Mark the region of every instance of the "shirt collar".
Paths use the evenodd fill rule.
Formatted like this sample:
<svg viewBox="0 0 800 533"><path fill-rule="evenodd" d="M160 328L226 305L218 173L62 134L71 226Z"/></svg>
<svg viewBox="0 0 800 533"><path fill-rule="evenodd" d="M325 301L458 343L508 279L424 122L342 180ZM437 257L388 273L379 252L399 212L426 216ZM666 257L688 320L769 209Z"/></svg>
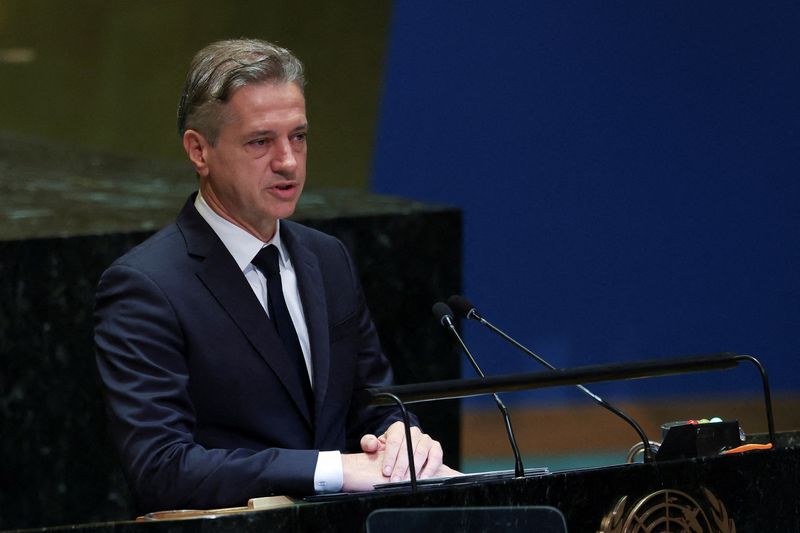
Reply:
<svg viewBox="0 0 800 533"><path fill-rule="evenodd" d="M276 230L274 236L268 242L264 242L238 226L223 218L210 207L204 199L199 190L194 205L200 215L211 227L231 254L239 267L243 272L250 265L252 260L261 248L273 243L278 249L282 267L286 265L288 258L280 238L280 220L276 220Z"/></svg>

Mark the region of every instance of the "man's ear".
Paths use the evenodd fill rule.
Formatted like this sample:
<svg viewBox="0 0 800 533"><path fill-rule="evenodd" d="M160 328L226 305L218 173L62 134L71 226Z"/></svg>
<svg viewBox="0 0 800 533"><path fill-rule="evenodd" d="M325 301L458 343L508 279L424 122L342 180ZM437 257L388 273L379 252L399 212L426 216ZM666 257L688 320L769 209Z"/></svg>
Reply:
<svg viewBox="0 0 800 533"><path fill-rule="evenodd" d="M185 150L189 159L195 168L196 172L200 177L204 177L208 175L207 153L210 144L200 132L192 129L187 129L184 133L182 141Z"/></svg>

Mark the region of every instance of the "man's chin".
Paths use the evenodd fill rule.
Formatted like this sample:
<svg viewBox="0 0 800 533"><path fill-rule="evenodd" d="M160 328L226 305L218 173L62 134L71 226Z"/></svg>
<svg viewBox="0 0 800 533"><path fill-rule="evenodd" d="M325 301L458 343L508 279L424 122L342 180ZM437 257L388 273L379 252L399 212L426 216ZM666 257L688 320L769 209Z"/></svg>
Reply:
<svg viewBox="0 0 800 533"><path fill-rule="evenodd" d="M284 219L289 218L295 213L296 207L297 202L296 201L290 206L284 206L280 209L274 210L273 215L275 219Z"/></svg>

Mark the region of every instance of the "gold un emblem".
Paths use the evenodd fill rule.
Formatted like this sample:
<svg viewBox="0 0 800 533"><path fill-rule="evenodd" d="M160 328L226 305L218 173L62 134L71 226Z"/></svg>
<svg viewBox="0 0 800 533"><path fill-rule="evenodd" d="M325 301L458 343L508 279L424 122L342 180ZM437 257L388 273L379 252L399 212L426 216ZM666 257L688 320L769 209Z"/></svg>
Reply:
<svg viewBox="0 0 800 533"><path fill-rule="evenodd" d="M629 496L623 496L611 511L603 519L598 533L735 533L735 525L733 520L729 519L727 511L723 503L707 489L701 488L707 506L701 506L694 498L682 491L668 489L655 492L639 500L628 509L627 502Z"/></svg>

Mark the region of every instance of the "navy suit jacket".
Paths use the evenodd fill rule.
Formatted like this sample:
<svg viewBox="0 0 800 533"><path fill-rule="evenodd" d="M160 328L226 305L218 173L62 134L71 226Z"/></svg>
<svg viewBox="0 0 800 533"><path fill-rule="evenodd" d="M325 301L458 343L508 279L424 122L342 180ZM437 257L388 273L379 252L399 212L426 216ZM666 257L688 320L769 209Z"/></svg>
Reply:
<svg viewBox="0 0 800 533"><path fill-rule="evenodd" d="M105 389L112 435L121 455L125 473L140 512L181 508L206 508L243 505L248 498L276 494L311 494L318 450L359 451L359 438L366 433L380 434L400 416L392 409L368 407L358 402L359 390L391 383L391 367L383 354L350 257L340 240L290 221L281 221L280 232L294 266L309 333L314 376L314 414L310 414L298 377L287 354L254 293L225 246L194 208L192 196L175 222L117 260L101 277L96 297L95 334L98 367Z"/></svg>

